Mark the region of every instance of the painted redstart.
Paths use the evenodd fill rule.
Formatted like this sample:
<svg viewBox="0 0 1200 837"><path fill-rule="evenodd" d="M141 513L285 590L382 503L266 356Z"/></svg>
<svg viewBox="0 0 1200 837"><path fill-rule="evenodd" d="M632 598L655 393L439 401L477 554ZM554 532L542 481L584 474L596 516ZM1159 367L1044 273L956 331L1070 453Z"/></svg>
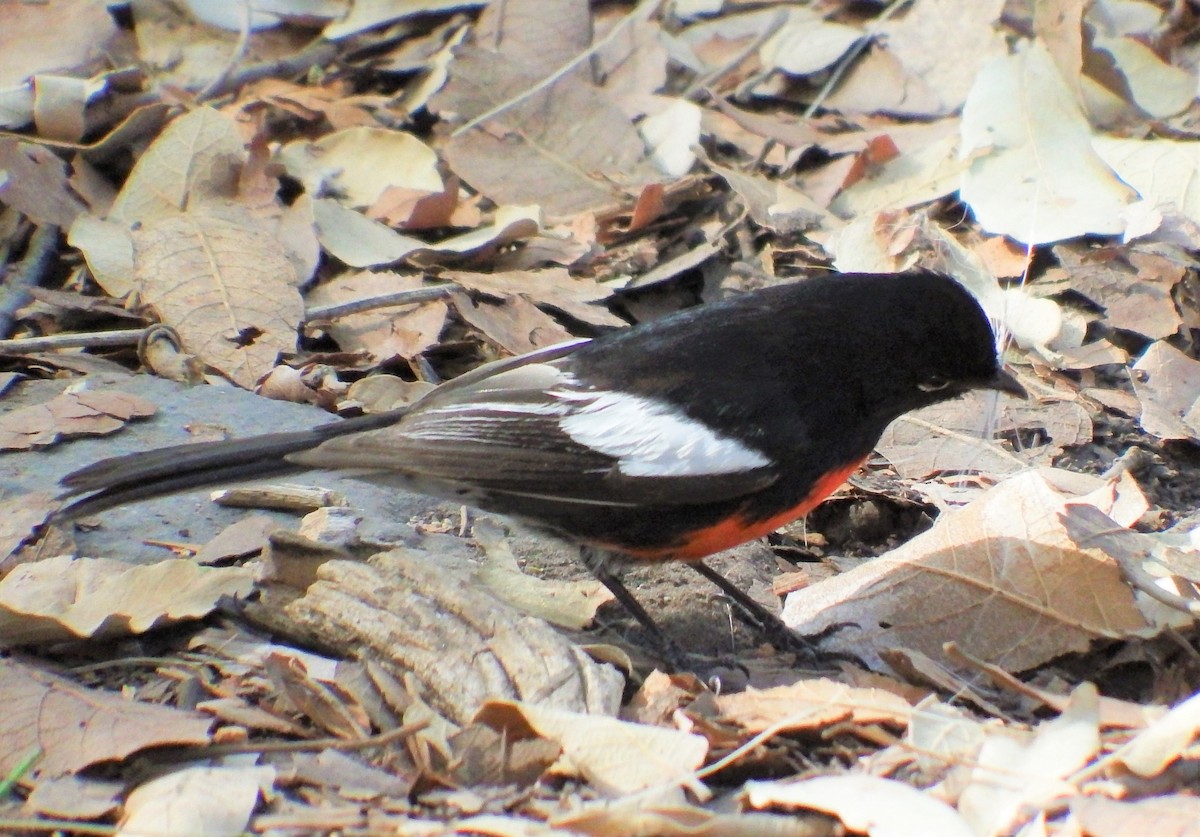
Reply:
<svg viewBox="0 0 1200 837"><path fill-rule="evenodd" d="M984 387L1024 397L1023 388L999 365L993 331L977 301L952 278L924 271L896 275L832 274L749 292L590 340L580 340L489 364L441 385L411 407L317 426L311 430L178 446L105 460L64 477L68 495L84 495L64 511L72 517L135 500L213 484L312 469L344 469L354 476L513 515L583 545L587 564L666 649L674 649L613 573L606 556L642 561L685 560L773 629L778 621L699 559L778 529L807 513L857 469L891 421L905 412Z"/></svg>

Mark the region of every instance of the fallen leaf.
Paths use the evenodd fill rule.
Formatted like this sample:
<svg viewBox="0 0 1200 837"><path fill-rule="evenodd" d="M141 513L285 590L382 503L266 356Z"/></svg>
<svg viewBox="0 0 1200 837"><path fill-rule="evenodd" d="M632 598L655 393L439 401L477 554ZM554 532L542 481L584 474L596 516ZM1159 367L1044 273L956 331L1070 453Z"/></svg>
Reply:
<svg viewBox="0 0 1200 837"><path fill-rule="evenodd" d="M307 193L313 195L333 194L347 207L359 209L372 206L385 190L398 187L428 194L440 194L445 186L437 168L437 155L430 147L409 133L374 127L355 127L327 134L318 140L289 143L280 150L278 157L289 173L303 184Z"/></svg>
<svg viewBox="0 0 1200 837"><path fill-rule="evenodd" d="M569 768L603 795L618 796L672 783L688 786L695 783L693 773L701 765L708 750L707 741L701 736L670 729L631 723L608 717L575 713L512 701L492 700L482 706L474 720L504 733L511 741L538 735L559 744Z"/></svg>
<svg viewBox="0 0 1200 837"><path fill-rule="evenodd" d="M476 520L471 533L483 550L487 560L473 575L474 580L505 602L519 610L570 630L579 630L591 624L599 607L612 600L612 594L598 582L593 580L571 582L539 579L522 572L501 527L486 520Z"/></svg>
<svg viewBox="0 0 1200 837"><path fill-rule="evenodd" d="M1146 350L1134 365L1132 378L1134 390L1141 405L1140 425L1146 432L1165 440L1176 439L1200 439L1200 363L1164 341L1156 341Z"/></svg>
<svg viewBox="0 0 1200 837"><path fill-rule="evenodd" d="M119 693L86 688L67 679L12 659L0 659L0 698L6 710L0 716L0 770L7 774L26 753L38 747L43 753L26 778L52 778L79 771L94 764L121 760L141 749L171 745L199 745L209 743L211 719L201 715L161 705L132 701Z"/></svg>
<svg viewBox="0 0 1200 837"><path fill-rule="evenodd" d="M1138 196L1120 180L1092 149L1089 123L1044 46L1034 40L1013 56L995 59L980 71L963 108L961 154L972 156L972 163L962 180L960 195L984 230L1030 244L1039 244L1089 234L1118 234L1124 230L1123 212Z"/></svg>
<svg viewBox="0 0 1200 837"><path fill-rule="evenodd" d="M779 731L818 730L835 723L845 722L862 725L882 724L904 728L912 715L912 706L898 695L881 689L854 687L826 678L801 679L791 684L764 689L749 688L744 692L718 696L716 703L724 720L738 724L748 732L756 734L775 727Z"/></svg>
<svg viewBox="0 0 1200 837"><path fill-rule="evenodd" d="M539 204L548 217L561 218L623 202L631 192L660 177L645 161L643 144L628 117L599 90L575 75L567 75L544 89L539 88L541 77L500 56L473 47L460 50L453 65L449 84L430 101L435 111L454 111L466 119L479 116L506 102L515 103L480 126L453 137L443 152L454 173L498 204Z"/></svg>
<svg viewBox="0 0 1200 837"><path fill-rule="evenodd" d="M182 214L159 216L134 232L137 282L144 303L180 335L184 349L248 390L276 364L279 354L296 348L296 331L305 313L292 266L267 224L236 204L201 204Z"/></svg>
<svg viewBox="0 0 1200 837"><path fill-rule="evenodd" d="M209 766L199 765L172 771L141 784L130 793L125 803L123 815L114 834L118 837L157 837L165 834L186 835L190 837L238 837L245 833L260 796L272 790L276 774L275 768L268 765L229 765Z"/></svg>
<svg viewBox="0 0 1200 837"><path fill-rule="evenodd" d="M1019 673L1064 653L1085 651L1092 639L1144 635L1149 628L1115 562L1080 549L1066 532L1057 514L1074 499L1055 490L1038 471L1031 470L1006 480L964 508L941 515L934 527L901 547L845 573L789 595L781 617L802 635L812 635L836 623L848 624L824 642L822 647L859 657L875 668L883 665L879 655L893 648L911 648L944 662L943 643L954 638L968 655Z"/></svg>
<svg viewBox="0 0 1200 837"><path fill-rule="evenodd" d="M848 774L803 780L751 781L745 784L744 795L749 807L757 809L780 806L826 812L836 817L852 832L891 837L927 837L933 833L942 837L972 837L976 834L953 808L931 795L902 782L873 776Z"/></svg>
<svg viewBox="0 0 1200 837"><path fill-rule="evenodd" d="M157 408L151 403L135 396L115 391L98 391L80 390L75 392L65 392L44 403L14 409L0 416L0 450L24 450L47 446L66 438L87 435L106 435L120 430L129 420L153 415Z"/></svg>
<svg viewBox="0 0 1200 837"><path fill-rule="evenodd" d="M0 137L0 201L39 224L53 224L66 229L86 208L69 187L65 165L61 159L44 147L19 141L10 137Z"/></svg>
<svg viewBox="0 0 1200 837"><path fill-rule="evenodd" d="M1040 724L1028 735L1007 727L989 729L975 761L969 782L959 798L959 810L971 825L973 834L1007 834L1032 811L1042 810L1057 799L1073 795L1077 789L1066 779L1097 756L1100 750L1098 695L1095 685L1084 683L1075 690L1067 707L1058 717Z"/></svg>
<svg viewBox="0 0 1200 837"><path fill-rule="evenodd" d="M195 205L206 201L232 199L237 193L237 176L247 157L240 134L231 119L211 108L201 107L174 120L139 157L110 210L109 219L132 225L175 216Z"/></svg>
<svg viewBox="0 0 1200 837"><path fill-rule="evenodd" d="M107 638L140 634L157 627L206 616L223 596L245 597L253 587L253 570L239 567L217 568L200 567L190 560L174 559L150 565L132 565L119 560L100 558L77 558L65 555L18 566L0 582L0 640L5 646L39 644L83 638Z"/></svg>

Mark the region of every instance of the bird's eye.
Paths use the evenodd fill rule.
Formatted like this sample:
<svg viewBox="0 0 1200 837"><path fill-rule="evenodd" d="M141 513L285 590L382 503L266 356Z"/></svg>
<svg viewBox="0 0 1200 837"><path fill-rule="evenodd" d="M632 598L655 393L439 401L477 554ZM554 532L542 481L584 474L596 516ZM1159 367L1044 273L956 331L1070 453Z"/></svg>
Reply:
<svg viewBox="0 0 1200 837"><path fill-rule="evenodd" d="M936 392L947 388L950 384L950 380L944 376L938 375L932 375L916 385L922 392Z"/></svg>

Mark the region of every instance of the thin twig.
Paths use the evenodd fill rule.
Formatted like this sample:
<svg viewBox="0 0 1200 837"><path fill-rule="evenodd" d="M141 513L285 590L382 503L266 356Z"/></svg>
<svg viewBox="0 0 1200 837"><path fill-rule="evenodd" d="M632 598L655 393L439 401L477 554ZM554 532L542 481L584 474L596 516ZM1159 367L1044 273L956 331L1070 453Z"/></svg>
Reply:
<svg viewBox="0 0 1200 837"><path fill-rule="evenodd" d="M214 96L232 76L235 68L245 57L251 32L251 22L252 12L249 0L243 0L239 3L240 11L239 32L238 39L228 60L225 64L221 72L196 94L197 100L202 102Z"/></svg>
<svg viewBox="0 0 1200 837"><path fill-rule="evenodd" d="M323 306L316 306L307 310L305 318L307 322L332 319L379 308L424 303L448 296L458 286L448 283L437 285Z"/></svg>
<svg viewBox="0 0 1200 837"><path fill-rule="evenodd" d="M66 333L43 337L0 340L0 355L20 355L69 348L90 348L136 346L147 329L125 329L87 333Z"/></svg>
<svg viewBox="0 0 1200 837"><path fill-rule="evenodd" d="M549 87L608 45L620 34L638 19L647 19L655 13L664 0L642 0L603 37L584 50L547 76L527 89L466 122L451 134L452 138L460 135Z"/></svg>
<svg viewBox="0 0 1200 837"><path fill-rule="evenodd" d="M4 296L0 301L0 339L10 334L16 321L16 313L33 299L27 288L42 284L53 261L53 257L57 250L59 227L51 224L45 224L36 228L30 237L25 255L16 271L7 277L3 287Z"/></svg>

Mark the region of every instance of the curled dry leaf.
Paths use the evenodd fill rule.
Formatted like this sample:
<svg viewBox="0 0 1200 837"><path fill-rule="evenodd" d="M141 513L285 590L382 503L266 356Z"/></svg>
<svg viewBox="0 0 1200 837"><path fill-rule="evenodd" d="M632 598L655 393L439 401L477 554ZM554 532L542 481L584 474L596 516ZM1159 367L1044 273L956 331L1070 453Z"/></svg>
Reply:
<svg viewBox="0 0 1200 837"><path fill-rule="evenodd" d="M11 645L58 642L83 638L106 638L139 634L156 627L208 615L222 596L246 596L253 587L253 571L239 567L217 568L202 567L189 560L174 559L150 565L133 565L113 559L77 558L65 555L19 566L0 582L0 644Z"/></svg>
<svg viewBox="0 0 1200 837"><path fill-rule="evenodd" d="M858 724L883 724L899 727L906 726L912 713L911 705L898 695L881 689L854 687L826 678L815 678L766 689L748 689L744 692L719 696L716 702L724 720L739 724L749 732L758 733L774 726L783 731L820 729L834 723L847 722Z"/></svg>
<svg viewBox="0 0 1200 837"><path fill-rule="evenodd" d="M827 776L801 781L752 781L745 784L745 797L749 806L756 809L781 806L827 812L838 818L853 832L892 837L927 837L934 834L944 837L972 837L976 834L955 810L931 795L902 782L866 775L849 774L837 776Z"/></svg>
<svg viewBox="0 0 1200 837"><path fill-rule="evenodd" d="M584 714L513 701L494 700L483 705L475 720L504 733L508 740L518 740L538 735L560 745L566 766L604 795L617 796L666 785L698 786L693 773L703 762L708 750L707 740L701 736L676 730L621 721L615 718Z"/></svg>
<svg viewBox="0 0 1200 837"><path fill-rule="evenodd" d="M479 519L472 526L473 536L485 553L486 561L473 575L474 580L490 591L500 599L520 611L569 629L580 630L592 622L599 607L612 599L611 593L595 580L569 582L539 579L522 572L501 527L486 519Z"/></svg>
<svg viewBox="0 0 1200 837"><path fill-rule="evenodd" d="M1 659L0 664L0 702L6 708L0 715L0 772L8 773L29 751L40 747L43 753L26 779L50 778L79 771L96 763L120 760L147 747L209 743L211 719L197 713L130 700L118 693L86 688L66 679L11 659Z"/></svg>
<svg viewBox="0 0 1200 837"><path fill-rule="evenodd" d="M971 825L973 834L1007 834L1031 811L1041 810L1057 799L1072 795L1078 790L1067 780L1101 751L1098 692L1093 684L1085 683L1075 690L1067 707L1060 716L1040 724L1028 735L1008 727L990 728L975 760L969 783L959 798L959 810Z"/></svg>
<svg viewBox="0 0 1200 837"><path fill-rule="evenodd" d="M128 420L152 416L157 409L154 404L135 396L116 391L81 391L65 392L44 403L11 410L0 417L0 450L23 450L50 445L65 437L88 435L105 435L121 429Z"/></svg>
<svg viewBox="0 0 1200 837"><path fill-rule="evenodd" d="M455 723L465 724L486 700L498 698L520 699L578 712L613 714L619 704L622 678L613 668L597 664L542 621L518 612L472 584L464 574L446 568L435 556L413 550L397 550L372 557L368 563L337 560L325 562L303 596L285 606L282 617L292 620L292 628L339 652L374 659L396 674L410 673L419 683L425 699Z"/></svg>
<svg viewBox="0 0 1200 837"><path fill-rule="evenodd" d="M932 529L895 550L821 584L790 594L783 612L784 621L801 634L814 634L836 623L849 623L823 643L826 648L859 657L873 667L883 666L880 655L894 648L912 648L946 663L943 644L953 638L968 655L1021 672L1062 654L1086 650L1091 640L1142 635L1151 632L1115 562L1078 548L1058 518L1066 502L1077 501L1059 492L1037 471L1027 471L995 487L964 508L943 515Z"/></svg>

